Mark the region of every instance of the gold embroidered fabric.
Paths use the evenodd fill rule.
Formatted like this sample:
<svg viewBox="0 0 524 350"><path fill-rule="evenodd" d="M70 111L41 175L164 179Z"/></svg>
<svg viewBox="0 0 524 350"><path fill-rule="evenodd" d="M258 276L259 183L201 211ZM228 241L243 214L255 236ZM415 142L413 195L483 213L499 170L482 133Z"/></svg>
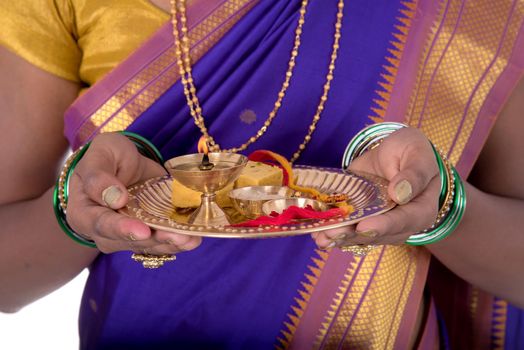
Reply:
<svg viewBox="0 0 524 350"><path fill-rule="evenodd" d="M449 0L443 8L442 17L435 29L428 49L420 67L415 89L405 122L413 126L419 126L436 145L447 153L452 163L457 164L461 156L486 97L508 63L517 36L524 20L524 1L500 1L480 0L472 2L457 0Z"/></svg>
<svg viewBox="0 0 524 350"><path fill-rule="evenodd" d="M0 44L39 68L65 79L83 83L88 86L92 85L124 59L169 19L169 15L156 7L147 0L9 0L0 2ZM129 23L133 23L133 31L129 31Z"/></svg>
<svg viewBox="0 0 524 350"><path fill-rule="evenodd" d="M83 124L78 133L78 138L84 142L98 132L111 132L125 129L160 97L179 77L178 67L171 65L176 59L174 44L164 53L158 57L117 91L113 95L107 102L102 105L90 117L89 123ZM196 62L228 32L236 22L258 2L251 0L230 0L223 2L213 10L211 14L188 32L189 43L191 47L190 53L192 62ZM123 104L127 104L125 108L121 108Z"/></svg>
<svg viewBox="0 0 524 350"><path fill-rule="evenodd" d="M388 246L381 250L377 249L364 258L356 258L355 262L348 268L344 279L334 300L317 337L316 349L392 349L397 337L397 333L414 279L417 263L414 257L415 248Z"/></svg>
<svg viewBox="0 0 524 350"><path fill-rule="evenodd" d="M479 0L472 2L461 0L449 0L441 4L441 13L429 40L418 70L417 82L414 89L405 122L413 126L418 126L438 147L446 152L453 164L459 163L473 131L476 122L490 92L508 65L513 51L523 49L516 47L515 43L524 23L524 0L504 1ZM480 327L474 327L472 341L477 342L489 336L493 349L504 349L507 303L502 300L496 300L493 306L491 334L482 334ZM468 322L473 324L480 319L478 307L480 298L484 294L474 288L470 296L470 310Z"/></svg>

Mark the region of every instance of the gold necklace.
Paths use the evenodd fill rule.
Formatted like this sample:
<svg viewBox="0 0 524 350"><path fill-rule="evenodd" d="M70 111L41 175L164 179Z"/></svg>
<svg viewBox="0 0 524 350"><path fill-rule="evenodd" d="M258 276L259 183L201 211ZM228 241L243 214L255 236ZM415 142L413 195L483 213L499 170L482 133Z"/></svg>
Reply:
<svg viewBox="0 0 524 350"><path fill-rule="evenodd" d="M173 31L175 42L175 54L188 106L195 123L207 140L212 151L220 151L220 146L209 133L205 125L204 119L191 72L190 49L189 45L186 10L186 0L171 0L171 8ZM305 17L308 0L302 0L299 18L295 33L295 39L284 81L273 108L263 126L247 141L238 147L233 148L223 151L236 152L244 150L250 145L259 139L268 129L281 106L296 64L296 60L301 42L302 29L305 22ZM305 138L291 158L291 163L297 160L311 139L325 105L333 76L341 35L344 0L339 0L333 47L329 66L323 93ZM180 34L178 27L178 16L180 12Z"/></svg>

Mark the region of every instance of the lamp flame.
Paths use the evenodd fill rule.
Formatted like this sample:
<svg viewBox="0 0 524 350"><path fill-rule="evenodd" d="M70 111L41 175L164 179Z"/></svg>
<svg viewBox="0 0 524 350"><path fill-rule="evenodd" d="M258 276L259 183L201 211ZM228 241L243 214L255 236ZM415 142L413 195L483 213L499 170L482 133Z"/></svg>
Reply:
<svg viewBox="0 0 524 350"><path fill-rule="evenodd" d="M201 136L201 137L198 142L197 149L198 149L198 153L203 153L207 155L209 152L209 148L207 143L207 139L205 136Z"/></svg>
<svg viewBox="0 0 524 350"><path fill-rule="evenodd" d="M209 155L208 157L209 149L209 148L207 144L207 140L205 136L202 136L199 140L197 145L198 153L203 153L203 156L201 164L199 165L199 169L205 171L206 171L210 170L214 168L214 164L209 161Z"/></svg>

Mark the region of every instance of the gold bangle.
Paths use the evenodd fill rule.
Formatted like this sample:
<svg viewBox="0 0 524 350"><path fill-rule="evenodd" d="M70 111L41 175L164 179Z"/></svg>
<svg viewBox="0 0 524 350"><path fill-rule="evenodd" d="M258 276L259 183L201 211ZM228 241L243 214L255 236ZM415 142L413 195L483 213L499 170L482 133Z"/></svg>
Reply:
<svg viewBox="0 0 524 350"><path fill-rule="evenodd" d="M78 162L83 156L89 147L89 143L87 143L69 156L65 162L55 186L55 189L53 195L53 206L55 215L58 223L64 232L72 239L78 243L89 247L96 248L95 242L89 237L84 236L74 231L67 222L66 215L68 199L68 188L71 175Z"/></svg>
<svg viewBox="0 0 524 350"><path fill-rule="evenodd" d="M440 156L445 167L447 180L447 190L445 199L442 205L432 226L422 231L423 232L427 232L433 229L439 225L444 219L449 212L454 199L455 189L455 177L453 174L452 167L449 161L442 151L438 150Z"/></svg>
<svg viewBox="0 0 524 350"><path fill-rule="evenodd" d="M83 145L70 155L66 160L61 170L58 180L58 194L59 204L65 215L67 207L66 190L66 186L68 186L67 179L70 174L70 169L73 163L78 157L81 152L85 152L84 148L87 145Z"/></svg>

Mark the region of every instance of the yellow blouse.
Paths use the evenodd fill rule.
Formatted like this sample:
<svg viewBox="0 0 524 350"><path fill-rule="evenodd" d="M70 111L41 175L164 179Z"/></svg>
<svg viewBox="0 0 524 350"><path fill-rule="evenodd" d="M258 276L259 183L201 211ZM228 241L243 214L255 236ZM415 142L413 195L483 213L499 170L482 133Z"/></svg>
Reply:
<svg viewBox="0 0 524 350"><path fill-rule="evenodd" d="M89 86L93 84L124 59L169 19L169 15L148 0L8 0L0 2L0 44L41 69L63 78L85 84Z"/></svg>

